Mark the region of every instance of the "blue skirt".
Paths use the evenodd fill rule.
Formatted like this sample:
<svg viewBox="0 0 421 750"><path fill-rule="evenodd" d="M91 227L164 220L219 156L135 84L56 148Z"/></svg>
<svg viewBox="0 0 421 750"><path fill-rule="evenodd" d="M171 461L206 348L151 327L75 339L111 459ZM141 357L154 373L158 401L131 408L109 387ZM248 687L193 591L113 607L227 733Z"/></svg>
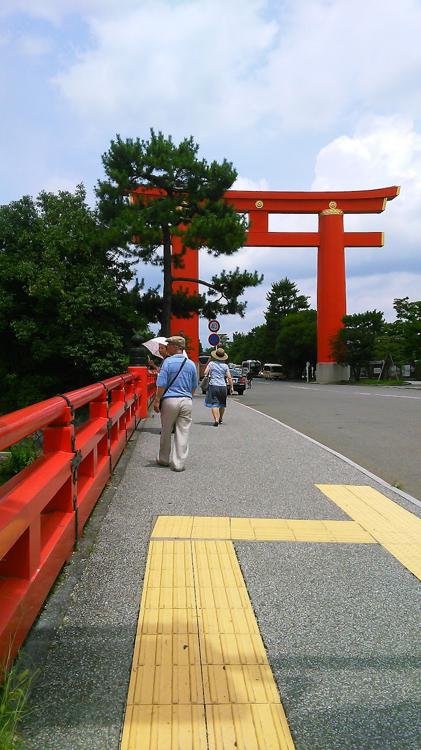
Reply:
<svg viewBox="0 0 421 750"><path fill-rule="evenodd" d="M227 391L227 387L225 386L209 385L206 393L205 402L205 406L209 408L217 408L226 407Z"/></svg>

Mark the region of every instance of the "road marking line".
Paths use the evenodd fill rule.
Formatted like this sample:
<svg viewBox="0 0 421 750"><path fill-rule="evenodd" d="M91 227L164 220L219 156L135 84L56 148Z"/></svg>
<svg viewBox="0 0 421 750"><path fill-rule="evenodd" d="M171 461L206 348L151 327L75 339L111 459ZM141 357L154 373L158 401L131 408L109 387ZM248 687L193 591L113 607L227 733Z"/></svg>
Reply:
<svg viewBox="0 0 421 750"><path fill-rule="evenodd" d="M420 402L421 398L417 396L409 396L401 394L372 393L360 392L356 391L353 389L348 391L343 395L357 395L373 397L382 397L397 398L417 400ZM304 386L295 385L291 385L287 387L303 390L303 391L316 390L320 392L320 387ZM324 392L330 393L330 391L326 391ZM322 387L325 388L325 386Z"/></svg>

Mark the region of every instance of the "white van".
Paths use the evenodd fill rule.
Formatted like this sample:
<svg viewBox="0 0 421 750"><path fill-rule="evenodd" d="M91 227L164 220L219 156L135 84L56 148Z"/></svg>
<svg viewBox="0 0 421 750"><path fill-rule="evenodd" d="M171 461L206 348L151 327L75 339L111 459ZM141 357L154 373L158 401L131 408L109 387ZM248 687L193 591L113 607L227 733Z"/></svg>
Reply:
<svg viewBox="0 0 421 750"><path fill-rule="evenodd" d="M282 380L286 379L286 375L284 371L283 365L278 363L265 363L262 370L262 375L264 379Z"/></svg>

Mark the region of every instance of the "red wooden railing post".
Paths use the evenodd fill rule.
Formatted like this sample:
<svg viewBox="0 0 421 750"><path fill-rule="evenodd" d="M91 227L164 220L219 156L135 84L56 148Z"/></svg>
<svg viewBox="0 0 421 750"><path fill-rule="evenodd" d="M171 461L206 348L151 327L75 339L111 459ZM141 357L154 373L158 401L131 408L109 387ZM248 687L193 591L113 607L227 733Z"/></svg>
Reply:
<svg viewBox="0 0 421 750"><path fill-rule="evenodd" d="M127 369L136 379L138 384L138 396L139 396L136 414L138 420L148 417L148 368L144 366L134 366Z"/></svg>
<svg viewBox="0 0 421 750"><path fill-rule="evenodd" d="M69 480L61 489L43 511L44 516L58 512L67 513L74 513L75 527L75 539L79 536L77 497L78 493L77 482L77 460L75 460L77 454L74 418L74 410L67 397L60 396L67 404L64 408L63 417L43 430L43 452L45 456L51 455L59 452L69 454L69 461L71 465L71 474ZM67 560L71 557L72 549L67 550Z"/></svg>
<svg viewBox="0 0 421 750"><path fill-rule="evenodd" d="M43 453L38 459L0 487L0 660L14 657L27 634L63 565L70 557L76 541L135 427L138 418L147 416L149 403L155 391L155 376L144 367L132 367L131 371L0 417L0 451L5 449L37 431L43 430ZM76 410L89 404L89 418L76 428L74 420Z"/></svg>

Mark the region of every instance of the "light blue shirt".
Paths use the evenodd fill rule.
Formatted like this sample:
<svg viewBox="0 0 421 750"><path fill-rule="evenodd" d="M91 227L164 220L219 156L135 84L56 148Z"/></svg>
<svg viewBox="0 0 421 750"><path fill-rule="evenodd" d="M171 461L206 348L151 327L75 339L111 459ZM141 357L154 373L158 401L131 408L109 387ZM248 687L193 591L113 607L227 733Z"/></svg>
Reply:
<svg viewBox="0 0 421 750"><path fill-rule="evenodd" d="M210 385L222 386L226 386L226 379L225 379L229 369L226 363L217 361L212 361L209 366L209 381Z"/></svg>
<svg viewBox="0 0 421 750"><path fill-rule="evenodd" d="M157 386L165 388L175 376L179 370L183 361L186 361L180 373L175 379L174 382L164 395L163 398L173 398L192 397L192 391L198 386L198 381L196 367L193 362L182 354L176 354L165 359L162 365L157 378Z"/></svg>

